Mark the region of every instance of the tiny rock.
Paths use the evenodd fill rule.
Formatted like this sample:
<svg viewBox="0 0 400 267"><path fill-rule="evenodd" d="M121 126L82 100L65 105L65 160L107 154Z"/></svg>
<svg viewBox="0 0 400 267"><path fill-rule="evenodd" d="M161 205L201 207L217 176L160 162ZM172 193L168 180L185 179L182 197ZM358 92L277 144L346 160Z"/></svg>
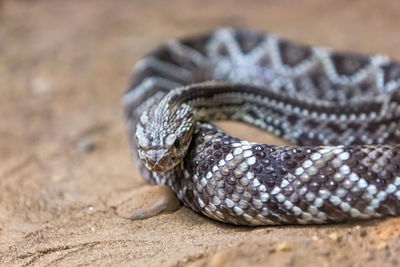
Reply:
<svg viewBox="0 0 400 267"><path fill-rule="evenodd" d="M388 246L387 242L381 242L377 244L376 249L379 250L385 250L389 247Z"/></svg>
<svg viewBox="0 0 400 267"><path fill-rule="evenodd" d="M333 232L329 234L328 237L329 239L335 242L337 242L339 240L340 236L337 232Z"/></svg>
<svg viewBox="0 0 400 267"><path fill-rule="evenodd" d="M289 245L287 242L281 242L283 243L279 243L277 246L277 251L290 251L291 249L290 243Z"/></svg>

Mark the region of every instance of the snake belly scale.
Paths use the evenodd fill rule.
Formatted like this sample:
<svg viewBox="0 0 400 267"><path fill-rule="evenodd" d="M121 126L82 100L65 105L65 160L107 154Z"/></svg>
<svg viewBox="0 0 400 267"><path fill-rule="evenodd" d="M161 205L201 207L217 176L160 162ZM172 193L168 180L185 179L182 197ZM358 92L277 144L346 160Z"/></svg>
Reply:
<svg viewBox="0 0 400 267"><path fill-rule="evenodd" d="M332 51L326 48L308 46L269 35L246 30L223 28L207 34L172 41L160 47L137 63L132 85L122 98L127 128L133 154L137 156L140 169L144 178L152 184L167 184L186 206L216 220L243 225L316 224L400 215L400 65L384 56L371 56ZM294 146L277 146L253 143L227 135L209 122L216 120L233 120L250 124L270 132L291 142Z"/></svg>

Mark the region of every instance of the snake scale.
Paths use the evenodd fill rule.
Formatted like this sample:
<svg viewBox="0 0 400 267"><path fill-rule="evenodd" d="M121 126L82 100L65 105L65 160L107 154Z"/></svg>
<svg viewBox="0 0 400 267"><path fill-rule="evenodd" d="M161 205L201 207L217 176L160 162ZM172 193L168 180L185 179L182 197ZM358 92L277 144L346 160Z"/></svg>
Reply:
<svg viewBox="0 0 400 267"><path fill-rule="evenodd" d="M164 184L169 186L186 206L216 220L241 225L317 224L400 215L400 64L382 55L369 56L353 53L332 51L328 48L307 46L271 35L244 29L221 28L210 33L172 41L160 47L138 62L131 86L122 99L127 128L133 154L139 158L138 163L144 178L152 184ZM233 120L253 125L291 142L294 146L277 146L250 142L227 135L209 122L218 120Z"/></svg>

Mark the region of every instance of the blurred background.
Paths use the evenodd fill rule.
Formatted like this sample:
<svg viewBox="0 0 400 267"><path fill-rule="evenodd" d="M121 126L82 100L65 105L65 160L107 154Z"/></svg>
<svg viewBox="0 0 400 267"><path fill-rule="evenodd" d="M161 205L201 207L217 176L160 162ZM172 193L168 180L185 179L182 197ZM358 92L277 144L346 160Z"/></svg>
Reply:
<svg viewBox="0 0 400 267"><path fill-rule="evenodd" d="M222 26L247 27L313 45L330 46L337 50L385 54L400 60L400 2L364 0L237 1L233 0L213 1L162 0L138 1L117 0L111 1L0 0L0 262L4 265L89 264L172 265L207 264L219 266L233 261L256 265L268 262L274 265L300 266L306 264L310 266L339 264L349 266L358 264L375 266L398 264L399 243L397 237L400 231L400 222L375 222L357 225L293 228L236 228L213 222L184 208L173 214L162 215L148 220L131 222L117 217L113 209L132 190L145 185L131 159L123 124L120 97L128 86L135 62L156 47L170 39L212 30ZM233 131L231 124L223 122L222 126L231 133L254 140L273 140L255 129L241 126Z"/></svg>

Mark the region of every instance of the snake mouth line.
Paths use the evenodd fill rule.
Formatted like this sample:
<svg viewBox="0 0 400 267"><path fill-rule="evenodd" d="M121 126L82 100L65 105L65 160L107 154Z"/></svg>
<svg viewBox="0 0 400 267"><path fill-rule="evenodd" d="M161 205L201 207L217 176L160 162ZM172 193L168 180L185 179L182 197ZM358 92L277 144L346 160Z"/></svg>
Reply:
<svg viewBox="0 0 400 267"><path fill-rule="evenodd" d="M148 169L154 172L164 172L166 171L162 161L155 161L148 159L146 159L145 162L147 164L145 164Z"/></svg>
<svg viewBox="0 0 400 267"><path fill-rule="evenodd" d="M154 172L163 173L168 171L174 167L175 167L176 164L174 164L176 157L169 154L164 154L162 158L152 160L154 159L147 158L145 159L146 167L150 170Z"/></svg>

